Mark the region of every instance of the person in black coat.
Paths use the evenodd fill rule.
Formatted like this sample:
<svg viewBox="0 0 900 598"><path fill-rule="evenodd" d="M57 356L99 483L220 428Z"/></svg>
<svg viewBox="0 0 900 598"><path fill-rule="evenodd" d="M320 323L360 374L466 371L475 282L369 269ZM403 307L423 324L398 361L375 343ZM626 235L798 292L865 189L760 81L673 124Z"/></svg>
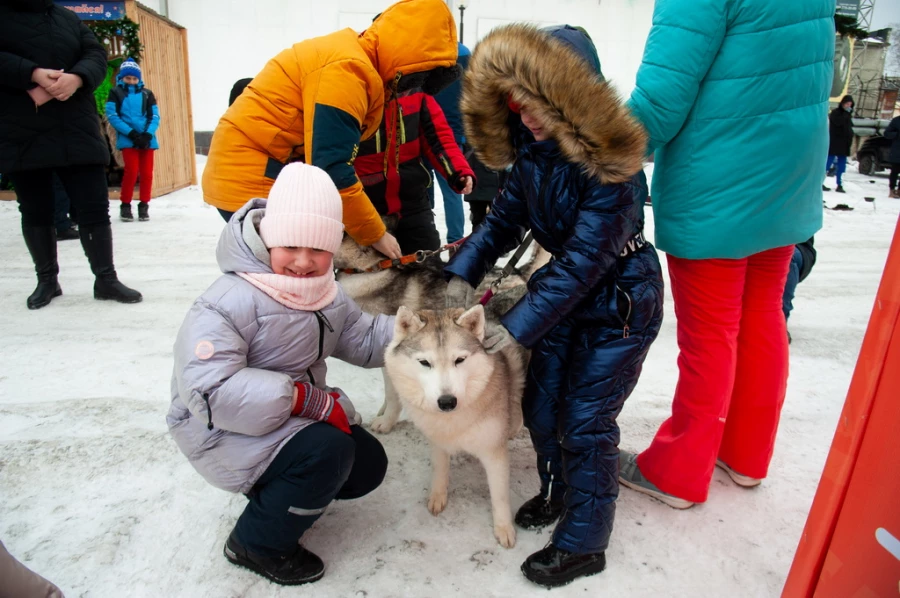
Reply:
<svg viewBox="0 0 900 598"><path fill-rule="evenodd" d="M898 175L900 175L900 116L892 119L883 135L887 139L893 140L888 157L888 161L891 165L889 180L889 197L894 198L900 198L900 188L898 188Z"/></svg>
<svg viewBox="0 0 900 598"><path fill-rule="evenodd" d="M114 266L105 168L109 160L109 151L101 132L93 91L106 77L107 57L105 49L74 13L47 0L0 0L0 171L9 176L16 192L22 219L23 237L34 262L38 280L37 289L26 299L29 310L47 306L53 298L62 294L58 281L53 175L58 175L75 211L82 245L95 276L94 297L128 303L141 302L141 294L119 282Z"/></svg>
<svg viewBox="0 0 900 598"><path fill-rule="evenodd" d="M849 156L853 137L852 122L852 113L855 105L852 96L846 94L841 102L829 115L829 135L830 139L826 169L826 174L836 162L836 178L837 186L835 191L841 193L845 192L842 186L842 176L846 169L847 157ZM823 184L823 191L831 191L828 187Z"/></svg>

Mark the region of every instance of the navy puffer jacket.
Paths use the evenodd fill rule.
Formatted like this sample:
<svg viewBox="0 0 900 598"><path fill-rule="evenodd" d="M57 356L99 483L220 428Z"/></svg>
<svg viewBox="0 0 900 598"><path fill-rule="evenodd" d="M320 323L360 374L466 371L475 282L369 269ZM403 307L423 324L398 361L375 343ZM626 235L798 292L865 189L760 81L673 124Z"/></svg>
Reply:
<svg viewBox="0 0 900 598"><path fill-rule="evenodd" d="M600 79L583 81L569 73L568 93L546 99L538 81L532 87L527 86L533 75L525 69L508 73L507 78L495 76L496 70L485 69L483 82L478 72L468 74L463 109L467 119L467 136L481 159L491 168L501 169L515 161L507 185L483 223L461 247L445 269L446 276L459 275L475 287L502 254L516 246L529 228L535 240L555 257L531 278L526 296L500 320L518 342L530 348L566 317L572 317L585 327L601 326L625 329L646 300L655 305L661 293L662 279L658 259L652 246L643 239L643 208L648 192L642 165L644 138L641 129L618 102L613 91L604 86L587 95L584 89L603 85ZM504 101L498 111L498 99L507 97L539 108L552 139L538 143ZM566 37L556 36L574 47ZM572 121L561 120L565 113Z"/></svg>

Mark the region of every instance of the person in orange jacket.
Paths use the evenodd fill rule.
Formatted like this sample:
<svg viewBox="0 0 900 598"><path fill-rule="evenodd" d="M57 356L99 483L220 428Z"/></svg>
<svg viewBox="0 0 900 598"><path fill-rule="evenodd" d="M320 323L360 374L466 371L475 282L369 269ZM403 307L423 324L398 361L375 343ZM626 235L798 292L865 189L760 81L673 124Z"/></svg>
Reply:
<svg viewBox="0 0 900 598"><path fill-rule="evenodd" d="M265 197L282 167L289 162L300 161L320 167L329 174L342 195L345 231L361 245L370 245L390 258L402 256L396 239L388 232L353 169L360 142L374 136L382 120L385 101L404 75L428 72L422 89L433 94L458 77L456 26L451 12L443 0L400 0L385 10L361 35L349 28L331 34L299 42L271 59L222 117L213 136L202 183L205 201L218 209L226 219L252 197ZM424 29L429 35L417 34Z"/></svg>

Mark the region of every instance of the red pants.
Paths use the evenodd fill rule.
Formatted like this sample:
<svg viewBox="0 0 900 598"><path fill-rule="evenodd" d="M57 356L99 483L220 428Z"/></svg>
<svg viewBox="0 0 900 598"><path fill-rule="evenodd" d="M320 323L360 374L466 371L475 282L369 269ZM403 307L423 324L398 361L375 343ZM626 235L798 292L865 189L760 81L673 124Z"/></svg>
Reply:
<svg viewBox="0 0 900 598"><path fill-rule="evenodd" d="M125 165L120 197L122 203L131 204L134 188L139 173L140 175L140 193L139 197L141 202L149 202L151 198L154 160L154 150L144 149L127 148L122 150Z"/></svg>
<svg viewBox="0 0 900 598"><path fill-rule="evenodd" d="M667 256L677 320L679 378L674 397L671 417L662 424L649 448L638 456L638 466L645 477L663 491L693 502L705 502L717 457L738 473L755 478L765 478L771 458L788 376L788 350L786 323L782 310L782 297L794 246L788 246L759 253L743 259L690 260Z"/></svg>

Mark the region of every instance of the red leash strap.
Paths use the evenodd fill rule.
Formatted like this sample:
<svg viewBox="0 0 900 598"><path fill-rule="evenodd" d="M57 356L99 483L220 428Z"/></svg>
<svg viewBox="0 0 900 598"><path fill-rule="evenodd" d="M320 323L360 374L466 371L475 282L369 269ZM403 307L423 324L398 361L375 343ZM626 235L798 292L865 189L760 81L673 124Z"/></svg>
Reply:
<svg viewBox="0 0 900 598"><path fill-rule="evenodd" d="M388 269L393 267L407 265L414 263L420 263L432 256L454 248L465 242L466 237L455 242L444 245L436 250L424 251L420 250L412 254L405 255L400 258L382 260L373 266L366 269L346 268L338 269L338 272L349 274L362 273L372 273Z"/></svg>

